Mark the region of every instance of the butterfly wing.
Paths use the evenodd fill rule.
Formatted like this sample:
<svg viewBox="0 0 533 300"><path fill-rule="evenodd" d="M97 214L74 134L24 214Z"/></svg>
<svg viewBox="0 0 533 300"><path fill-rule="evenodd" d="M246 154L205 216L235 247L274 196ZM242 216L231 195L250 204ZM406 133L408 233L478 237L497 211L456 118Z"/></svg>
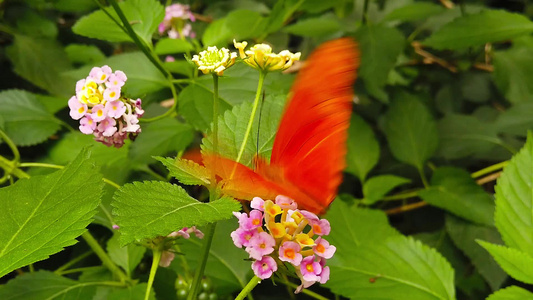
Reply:
<svg viewBox="0 0 533 300"><path fill-rule="evenodd" d="M345 167L346 142L353 101L352 85L355 80L355 71L359 63L359 55L355 42L347 38L327 42L320 46L308 59L305 66L300 72L291 91L292 95L281 121L274 143L271 157L270 168L282 171L281 179L274 180L290 191L286 196L291 196L303 207L314 212L323 212L335 197L338 187L342 180L342 171ZM259 172L271 178L272 169ZM294 196L299 195L300 199Z"/></svg>

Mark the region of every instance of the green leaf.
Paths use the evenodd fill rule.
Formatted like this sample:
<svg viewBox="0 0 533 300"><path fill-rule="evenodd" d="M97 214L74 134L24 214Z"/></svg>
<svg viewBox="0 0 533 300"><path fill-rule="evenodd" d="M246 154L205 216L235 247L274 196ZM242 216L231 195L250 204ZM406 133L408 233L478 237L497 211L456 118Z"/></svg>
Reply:
<svg viewBox="0 0 533 300"><path fill-rule="evenodd" d="M74 44L70 44L64 48L71 63L87 64L94 65L106 58L100 49L94 45Z"/></svg>
<svg viewBox="0 0 533 300"><path fill-rule="evenodd" d="M267 24L267 19L261 16L262 15L258 12L244 9L240 9L231 11L225 18L225 24L229 31L236 40L242 40L250 38L256 37L263 33Z"/></svg>
<svg viewBox="0 0 533 300"><path fill-rule="evenodd" d="M429 159L434 153L437 148L439 140L436 125L433 117L425 106L412 95L404 93L393 102L385 116L385 120L383 128L391 151L395 158L402 162L409 164L420 170L423 168L425 161Z"/></svg>
<svg viewBox="0 0 533 300"><path fill-rule="evenodd" d="M498 263L509 275L515 279L529 284L533 284L533 258L529 254L517 249L508 247L501 245L497 245L479 240L477 242L491 254Z"/></svg>
<svg viewBox="0 0 533 300"><path fill-rule="evenodd" d="M380 149L374 133L370 126L359 116L357 114L353 114L352 116L348 133L347 148L348 153L346 157L347 163L346 171L355 175L359 178L361 182L364 182L368 173L378 162L380 154Z"/></svg>
<svg viewBox="0 0 533 300"><path fill-rule="evenodd" d="M426 19L434 15L441 13L445 10L443 6L434 3L426 2L416 2L411 4L403 6L399 8L394 10L385 17L384 21L389 21L396 20L404 22L418 21L421 20Z"/></svg>
<svg viewBox="0 0 533 300"><path fill-rule="evenodd" d="M419 194L422 199L432 205L446 210L456 215L476 223L484 225L492 226L493 222L494 208L494 204L491 198L474 180L467 171L458 168L448 167L443 167L436 169L431 180L431 187L420 192Z"/></svg>
<svg viewBox="0 0 533 300"><path fill-rule="evenodd" d="M409 179L393 175L382 175L378 176L372 177L363 184L363 194L364 196L363 203L369 205L373 204L378 201L382 199L385 195L398 186L406 184L412 182Z"/></svg>
<svg viewBox="0 0 533 300"><path fill-rule="evenodd" d="M500 236L495 228L473 224L447 214L445 224L446 230L456 246L470 259L472 263L490 286L493 291L497 290L507 278L506 274L491 256L474 241L479 239L498 244L504 244Z"/></svg>
<svg viewBox="0 0 533 300"><path fill-rule="evenodd" d="M173 61L167 61L163 63L164 68L173 73L182 74L180 75L189 76L197 72L196 68L187 61L185 60L177 60ZM183 89L178 96L179 97L183 91ZM191 85L187 86L188 87Z"/></svg>
<svg viewBox="0 0 533 300"><path fill-rule="evenodd" d="M129 286L123 289L116 289L108 294L105 300L144 300L145 294L147 287L147 283L140 283L133 286ZM156 297L154 289L151 289L150 293L149 300L156 300ZM92 299L95 300L97 299Z"/></svg>
<svg viewBox="0 0 533 300"><path fill-rule="evenodd" d="M456 159L466 157L473 155L479 155L490 152L497 145L503 145L501 140L497 135L496 127L490 123L482 122L473 116L452 114L448 114L438 122L439 137L441 137L438 155L448 159Z"/></svg>
<svg viewBox="0 0 533 300"><path fill-rule="evenodd" d="M165 12L164 8L157 0L129 0L119 3L120 7L133 29L137 34L146 44L151 45L151 41L152 35L163 20ZM101 9L79 19L72 28L72 32L84 36L114 42L132 42L132 39L112 20ZM122 24L116 13L112 7L107 7L106 10L115 20Z"/></svg>
<svg viewBox="0 0 533 300"><path fill-rule="evenodd" d="M63 48L54 40L39 38L35 38L17 34L14 37L14 43L6 49L7 56L12 62L14 72L25 79L56 96L69 97L69 95L74 94L75 81L62 75L62 73L72 68L66 58L66 54Z"/></svg>
<svg viewBox="0 0 533 300"><path fill-rule="evenodd" d="M108 240L107 245L107 251L109 256L116 264L124 269L129 277L131 277L131 275L137 266L141 261L146 251L145 247L133 244L122 247L119 244L119 234L115 234L112 238Z"/></svg>
<svg viewBox="0 0 533 300"><path fill-rule="evenodd" d="M480 13L471 15L467 15L457 18L453 21L445 25L439 30L432 34L429 38L424 41L425 45L438 49L460 49L475 46L480 46L489 43L497 42L514 38L533 32L533 23L526 16L501 10L485 10Z"/></svg>
<svg viewBox="0 0 533 300"><path fill-rule="evenodd" d="M202 44L212 46L226 46L231 39L233 34L228 27L226 23L226 19L222 18L214 21L210 23L204 32L202 39Z"/></svg>
<svg viewBox="0 0 533 300"><path fill-rule="evenodd" d="M36 95L20 90L7 90L0 93L0 107L1 105L0 115L4 121L3 129L16 145L23 146L28 146L37 144L42 142L59 130L60 126L60 121L47 111L45 107L37 100Z"/></svg>
<svg viewBox="0 0 533 300"><path fill-rule="evenodd" d="M173 151L178 152L184 150L192 141L194 136L192 128L188 125L180 122L173 118L166 118L147 124L142 128L142 132L131 146L129 156L132 161L142 164L155 162L152 156L159 155L163 155Z"/></svg>
<svg viewBox="0 0 533 300"><path fill-rule="evenodd" d="M495 224L502 236L502 238L509 247L516 248L526 253L533 253L533 216L531 212L533 209L533 192L531 188L533 185L533 137L530 131L526 144L519 153L513 157L498 180L495 188L496 196Z"/></svg>
<svg viewBox="0 0 533 300"><path fill-rule="evenodd" d="M488 300L532 300L533 298L533 294L527 290L517 286L511 286L504 289L502 289L490 295L487 299Z"/></svg>
<svg viewBox="0 0 533 300"><path fill-rule="evenodd" d="M195 48L186 40L178 39L164 38L159 40L155 46L154 50L156 54L161 55L179 53L183 53L191 51Z"/></svg>
<svg viewBox="0 0 533 300"><path fill-rule="evenodd" d="M217 223L211 248L210 248L205 271L205 275L212 279L216 284L216 289L218 296L226 295L241 289L246 285L250 277L251 269L251 261L248 260L248 255L244 249L237 248L233 243L230 234L238 227L237 220L233 218L232 219L223 221ZM192 238L184 241L180 248L191 267L194 269L202 259L202 248L204 241ZM170 267L184 276L183 268L179 261L175 260Z"/></svg>
<svg viewBox="0 0 533 300"><path fill-rule="evenodd" d="M0 298L6 300L29 300L40 299L44 300L61 299L69 299L92 300L96 292L97 285L93 283L80 282L69 279L48 271L39 271L32 273L27 273L17 277L9 282L0 289Z"/></svg>
<svg viewBox="0 0 533 300"><path fill-rule="evenodd" d="M331 264L331 277L326 285L334 292L349 298L364 299L410 299L414 300L429 299L455 299L454 272L448 262L435 250L428 247L415 239L402 236L391 237L380 243L364 244L357 247L352 246L348 248L337 246L336 260L340 263Z"/></svg>
<svg viewBox="0 0 533 300"><path fill-rule="evenodd" d="M283 109L284 96L267 96L263 104L261 115L256 114L250 135L240 162L245 165L251 166L253 158L257 153L260 157L270 158L271 151ZM223 117L219 117L218 148L218 153L222 156L231 159L236 159L240 148L243 141L248 121L250 118L252 110L252 103L245 102L240 105L235 107L230 111L226 111ZM212 151L213 136L210 133L202 142L202 149ZM261 118L261 124L259 125L259 118Z"/></svg>
<svg viewBox="0 0 533 300"><path fill-rule="evenodd" d="M120 227L121 232L120 243L124 245L140 240L160 236L165 236L184 227L199 226L229 218L232 216L232 211L240 211L240 205L233 199L226 197L210 203L202 203L189 196L184 189L176 185L164 182L154 181L150 182L136 182L124 185L115 194L112 204L116 222Z"/></svg>
<svg viewBox="0 0 533 300"><path fill-rule="evenodd" d="M213 93L201 85L197 84L190 84L178 94L179 111L184 117L194 128L205 132L212 122L213 116ZM221 113L232 107L228 104L219 97L219 109Z"/></svg>
<svg viewBox="0 0 533 300"><path fill-rule="evenodd" d="M518 45L515 43L511 49L503 51L495 51L493 60L494 68L493 76L496 85L509 101L513 103L530 102L533 100L533 57L531 54L531 48L533 45Z"/></svg>
<svg viewBox="0 0 533 300"><path fill-rule="evenodd" d="M398 58L404 47L405 42L405 38L401 32L394 28L387 27L383 25L362 25L356 33L356 37L359 43L361 54L361 64L359 70L359 75L364 81L366 87L370 94L385 102L389 100L379 97L380 91L385 85L387 81L388 75L395 65Z"/></svg>
<svg viewBox="0 0 533 300"><path fill-rule="evenodd" d="M266 28L266 33L271 33L277 31L282 28L285 23L294 13L305 1L303 0L281 0L276 2L269 16L268 20L268 24Z"/></svg>
<svg viewBox="0 0 533 300"><path fill-rule="evenodd" d="M96 212L96 208L100 202L101 190L103 185L102 178L97 169L89 158L90 152L84 151L66 168L45 176L35 176L30 179L21 179L13 185L0 189L0 210L4 212L0 217L0 277L15 269L47 258L51 255L60 251L65 247L76 243L75 238L82 234Z"/></svg>
<svg viewBox="0 0 533 300"><path fill-rule="evenodd" d="M165 165L169 171L171 176L177 179L180 183L190 185L203 185L207 186L210 182L210 173L205 167L198 164L193 161L179 158L173 159L174 158L153 157Z"/></svg>
<svg viewBox="0 0 533 300"><path fill-rule="evenodd" d="M294 24L285 27L285 28L281 31L300 36L309 37L322 37L336 33L341 31L341 25L338 19L333 15L328 14L318 17L304 19L299 21Z"/></svg>
<svg viewBox="0 0 533 300"><path fill-rule="evenodd" d="M499 115L495 122L495 127L499 133L505 133L522 137L526 137L528 130L533 129L533 120L531 117L533 114L533 102L521 102L515 104L505 111Z"/></svg>
<svg viewBox="0 0 533 300"><path fill-rule="evenodd" d="M54 38L58 35L58 30L55 22L38 14L35 12L30 10L26 10L16 21L17 27L22 34L29 36L38 37Z"/></svg>
<svg viewBox="0 0 533 300"><path fill-rule="evenodd" d="M98 65L109 65L114 71L121 70L126 74L128 78L123 90L126 96L133 97L139 97L144 96L148 93L154 92L164 88L168 87L168 81L160 72L146 57L142 52L130 52L112 56L99 63ZM76 70L67 72L64 74L76 80L82 79L88 76L90 71L93 66L86 66ZM74 84L70 89L74 95Z"/></svg>

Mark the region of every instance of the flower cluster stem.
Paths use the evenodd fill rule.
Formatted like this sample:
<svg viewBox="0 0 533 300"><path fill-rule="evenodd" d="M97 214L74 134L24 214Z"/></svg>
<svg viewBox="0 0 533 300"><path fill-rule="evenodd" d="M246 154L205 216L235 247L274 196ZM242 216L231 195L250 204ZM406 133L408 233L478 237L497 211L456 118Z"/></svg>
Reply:
<svg viewBox="0 0 533 300"><path fill-rule="evenodd" d="M81 237L86 241L89 246L100 259L102 261L103 265L107 267L113 274L115 276L119 279L121 283L125 283L129 281L128 277L111 259L103 249L100 245L88 231L84 232Z"/></svg>
<svg viewBox="0 0 533 300"><path fill-rule="evenodd" d="M207 261L216 227L216 223L209 223L205 231L204 243L202 249L202 258L199 265L196 270L187 299L188 300L197 300L197 295L203 275Z"/></svg>
<svg viewBox="0 0 533 300"><path fill-rule="evenodd" d="M254 276L248 283L241 291L237 296L235 299L236 300L243 300L247 295L251 293L251 292L261 281L262 280L258 277L254 275Z"/></svg>
<svg viewBox="0 0 533 300"><path fill-rule="evenodd" d="M161 250L157 248L158 249L153 249L153 258L148 281L144 300L148 300L150 296L150 293L155 277L159 264L161 260L162 252Z"/></svg>

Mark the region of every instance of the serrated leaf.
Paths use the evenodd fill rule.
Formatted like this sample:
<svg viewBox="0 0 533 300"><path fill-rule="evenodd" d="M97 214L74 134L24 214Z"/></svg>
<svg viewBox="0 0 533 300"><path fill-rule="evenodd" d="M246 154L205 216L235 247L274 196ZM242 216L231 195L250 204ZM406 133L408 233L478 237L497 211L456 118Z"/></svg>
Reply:
<svg viewBox="0 0 533 300"><path fill-rule="evenodd" d="M417 21L425 19L445 11L444 7L440 5L434 3L426 2L416 2L411 4L403 6L390 12L383 20L388 21L396 20L404 22Z"/></svg>
<svg viewBox="0 0 533 300"><path fill-rule="evenodd" d="M533 185L533 137L530 131L526 144L519 153L514 156L504 170L498 180L495 188L496 194L495 224L502 236L502 238L509 247L516 248L526 253L533 253L533 216L531 212L533 209L533 192L531 188Z"/></svg>
<svg viewBox="0 0 533 300"><path fill-rule="evenodd" d="M496 229L492 227L483 226L470 223L447 214L445 224L447 232L453 242L470 260L490 286L493 291L497 290L503 283L507 279L507 275L490 255L475 242L478 238L492 243L503 244L500 236Z"/></svg>
<svg viewBox="0 0 533 300"><path fill-rule="evenodd" d="M170 175L175 178L183 184L192 185L209 185L210 181L210 173L205 167L200 165L193 161L189 160L176 158L177 159L158 157L153 157L165 165L169 171Z"/></svg>
<svg viewBox="0 0 533 300"><path fill-rule="evenodd" d="M487 299L488 300L532 300L533 298L533 293L529 292L529 291L517 286L511 286L504 289L502 289L490 295Z"/></svg>
<svg viewBox="0 0 533 300"><path fill-rule="evenodd" d="M267 24L267 19L265 18L258 12L245 9L239 9L231 11L226 17L225 20L225 25L228 29L234 39L238 40L242 40L250 38L256 37L263 33Z"/></svg>
<svg viewBox="0 0 533 300"><path fill-rule="evenodd" d="M309 37L322 37L340 32L342 27L340 22L334 15L326 14L318 17L303 19L299 21L294 24L284 27L282 31L292 34L300 36Z"/></svg>
<svg viewBox="0 0 533 300"><path fill-rule="evenodd" d="M231 39L233 33L229 29L226 23L226 18L221 18L210 23L204 32L202 36L202 45L219 46L226 46Z"/></svg>
<svg viewBox="0 0 533 300"><path fill-rule="evenodd" d="M147 248L138 245L132 244L122 247L119 244L119 235L115 234L112 238L108 240L107 245L107 251L109 256L116 264L124 269L129 277L131 277L131 275L137 266L141 261L145 253Z"/></svg>
<svg viewBox="0 0 533 300"><path fill-rule="evenodd" d="M181 91L178 96L179 110L184 117L194 128L205 132L209 127L213 118L213 93L201 85L195 84L191 84ZM232 106L219 97L219 108L221 114Z"/></svg>
<svg viewBox="0 0 533 300"><path fill-rule="evenodd" d="M420 170L423 168L424 164L434 153L437 148L439 140L436 125L433 117L428 110L415 96L408 94L402 94L394 100L385 116L385 120L383 128L391 151L395 158L402 162L409 164Z"/></svg>
<svg viewBox="0 0 533 300"><path fill-rule="evenodd" d="M57 96L67 97L74 92L75 80L62 75L62 73L70 69L71 66L65 58L66 54L62 47L54 40L40 38L36 38L15 34L14 43L6 49L7 56L12 62L14 72L35 85Z"/></svg>
<svg viewBox="0 0 533 300"><path fill-rule="evenodd" d="M119 3L119 5L134 31L149 45L151 45L151 38L157 27L163 20L165 12L164 8L157 0L128 0ZM131 39L102 9L80 18L72 28L74 33L88 37L114 42L131 42ZM109 6L105 8L110 15L122 24L113 8Z"/></svg>
<svg viewBox="0 0 533 300"><path fill-rule="evenodd" d="M69 61L72 63L85 64L89 64L94 65L98 62L102 61L106 58L100 49L94 45L74 44L70 44L65 48Z"/></svg>
<svg viewBox="0 0 533 300"><path fill-rule="evenodd" d="M379 159L380 153L379 145L371 128L361 117L356 114L353 114L351 119L348 133L347 148L347 157L346 155L347 166L346 171L355 175L359 178L361 182L364 182L368 173L377 163Z"/></svg>
<svg viewBox="0 0 533 300"><path fill-rule="evenodd" d="M217 223L212 243L207 260L205 274L215 282L217 293L220 296L232 293L243 288L249 280L251 271L251 262L248 260L249 256L243 249L238 248L234 245L230 236L231 232L238 228L238 221L233 217L232 219L223 221ZM180 248L191 267L195 268L202 259L202 246L204 242L194 238L192 238L184 241ZM170 267L182 275L187 275L183 273L183 268L179 261L175 260Z"/></svg>
<svg viewBox="0 0 533 300"><path fill-rule="evenodd" d="M472 178L468 172L462 169L450 167L443 167L435 170L431 182L431 187L420 192L419 195L422 199L432 205L446 210L456 215L476 223L489 226L493 225L494 204L491 198Z"/></svg>
<svg viewBox="0 0 533 300"><path fill-rule="evenodd" d="M148 93L154 92L169 86L168 85L168 81L160 72L146 57L142 52L131 52L122 54L115 55L104 60L97 64L99 66L107 65L111 67L113 71L120 70L124 72L128 78L123 90L125 95L129 97L140 97L144 96ZM79 80L85 78L89 75L90 71L93 66L89 65L72 71L66 72L65 75L76 80ZM68 91L72 90L72 94L74 94L74 84Z"/></svg>
<svg viewBox="0 0 533 300"><path fill-rule="evenodd" d="M0 210L4 212L0 216L0 277L15 269L46 258L60 251L65 247L76 243L75 238L82 234L96 212L96 208L100 202L101 190L103 185L102 177L90 159L90 152L84 150L74 161L65 168L49 175L39 176L20 180L11 186L0 189Z"/></svg>
<svg viewBox="0 0 533 300"><path fill-rule="evenodd" d="M531 44L522 45L515 43L512 48L504 51L495 51L493 60L494 68L493 77L497 87L505 95L506 99L513 103L528 102L530 103L533 99L533 57L531 54Z"/></svg>
<svg viewBox="0 0 533 300"><path fill-rule="evenodd" d="M62 299L92 300L96 290L97 285L72 280L48 271L39 271L32 273L27 273L10 281L0 289L0 299L9 300L30 300L39 299L43 300Z"/></svg>
<svg viewBox="0 0 533 300"><path fill-rule="evenodd" d="M330 265L331 277L326 285L334 292L349 298L360 299L410 299L414 300L429 299L455 299L454 272L448 262L435 250L412 238L401 236L395 236L378 243L364 244L357 247L352 246L348 248L337 246L337 251L335 255L337 263Z"/></svg>
<svg viewBox="0 0 533 300"><path fill-rule="evenodd" d="M164 38L159 40L155 46L154 50L156 54L161 55L188 52L194 50L193 45L186 40L178 39Z"/></svg>
<svg viewBox="0 0 533 300"><path fill-rule="evenodd" d="M37 99L35 95L25 91L19 90L7 90L0 93L0 107L1 105L0 115L4 121L3 127L6 133L16 145L23 146L28 146L40 143L44 141L50 136L54 134L60 127L60 121L51 114L46 109Z"/></svg>
<svg viewBox="0 0 533 300"><path fill-rule="evenodd" d="M202 203L189 196L185 190L179 186L164 182L153 181L151 182L137 182L125 185L115 193L112 204L116 222L120 227L121 236L120 241L122 246L135 241L160 236L165 236L184 227L199 226L230 218L233 211L240 211L240 204L228 196L210 203Z"/></svg>
<svg viewBox="0 0 533 300"><path fill-rule="evenodd" d="M438 49L458 49L476 46L481 46L487 43L497 42L528 34L533 32L533 23L526 17L522 15L501 10L485 10L480 13L471 15L464 15L445 25L439 30L432 34L429 38L424 41L425 45Z"/></svg>
<svg viewBox="0 0 533 300"><path fill-rule="evenodd" d="M158 155L163 155L173 151L178 152L183 150L193 141L193 130L188 124L184 124L173 118L166 118L147 124L142 128L142 132L132 144L130 148L129 158L136 163L142 164L155 162L151 156Z"/></svg>
<svg viewBox="0 0 533 300"><path fill-rule="evenodd" d="M382 199L385 195L398 186L406 184L412 181L409 179L393 175L381 175L372 177L367 181L363 185L363 193L364 197L363 202L365 204L370 205Z"/></svg>
<svg viewBox="0 0 533 300"><path fill-rule="evenodd" d="M533 257L523 251L513 248L506 247L502 245L497 245L479 240L477 242L491 254L498 263L509 275L515 279L529 284L533 284Z"/></svg>

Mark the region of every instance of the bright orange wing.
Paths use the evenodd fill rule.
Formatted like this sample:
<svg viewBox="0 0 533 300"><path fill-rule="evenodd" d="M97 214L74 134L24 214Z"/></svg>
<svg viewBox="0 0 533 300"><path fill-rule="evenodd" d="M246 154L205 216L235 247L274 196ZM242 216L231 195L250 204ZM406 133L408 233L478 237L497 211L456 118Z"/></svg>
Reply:
<svg viewBox="0 0 533 300"><path fill-rule="evenodd" d="M293 194L308 195L303 198L294 198L302 207L315 212L323 212L335 197L338 186L342 180L342 171L345 167L346 142L353 98L352 86L355 80L355 71L359 63L359 55L355 42L347 38L327 42L320 46L308 59L305 66L299 74L292 89L292 95L282 119L275 139L270 163L272 168L283 170L284 186L291 187L289 196Z"/></svg>

